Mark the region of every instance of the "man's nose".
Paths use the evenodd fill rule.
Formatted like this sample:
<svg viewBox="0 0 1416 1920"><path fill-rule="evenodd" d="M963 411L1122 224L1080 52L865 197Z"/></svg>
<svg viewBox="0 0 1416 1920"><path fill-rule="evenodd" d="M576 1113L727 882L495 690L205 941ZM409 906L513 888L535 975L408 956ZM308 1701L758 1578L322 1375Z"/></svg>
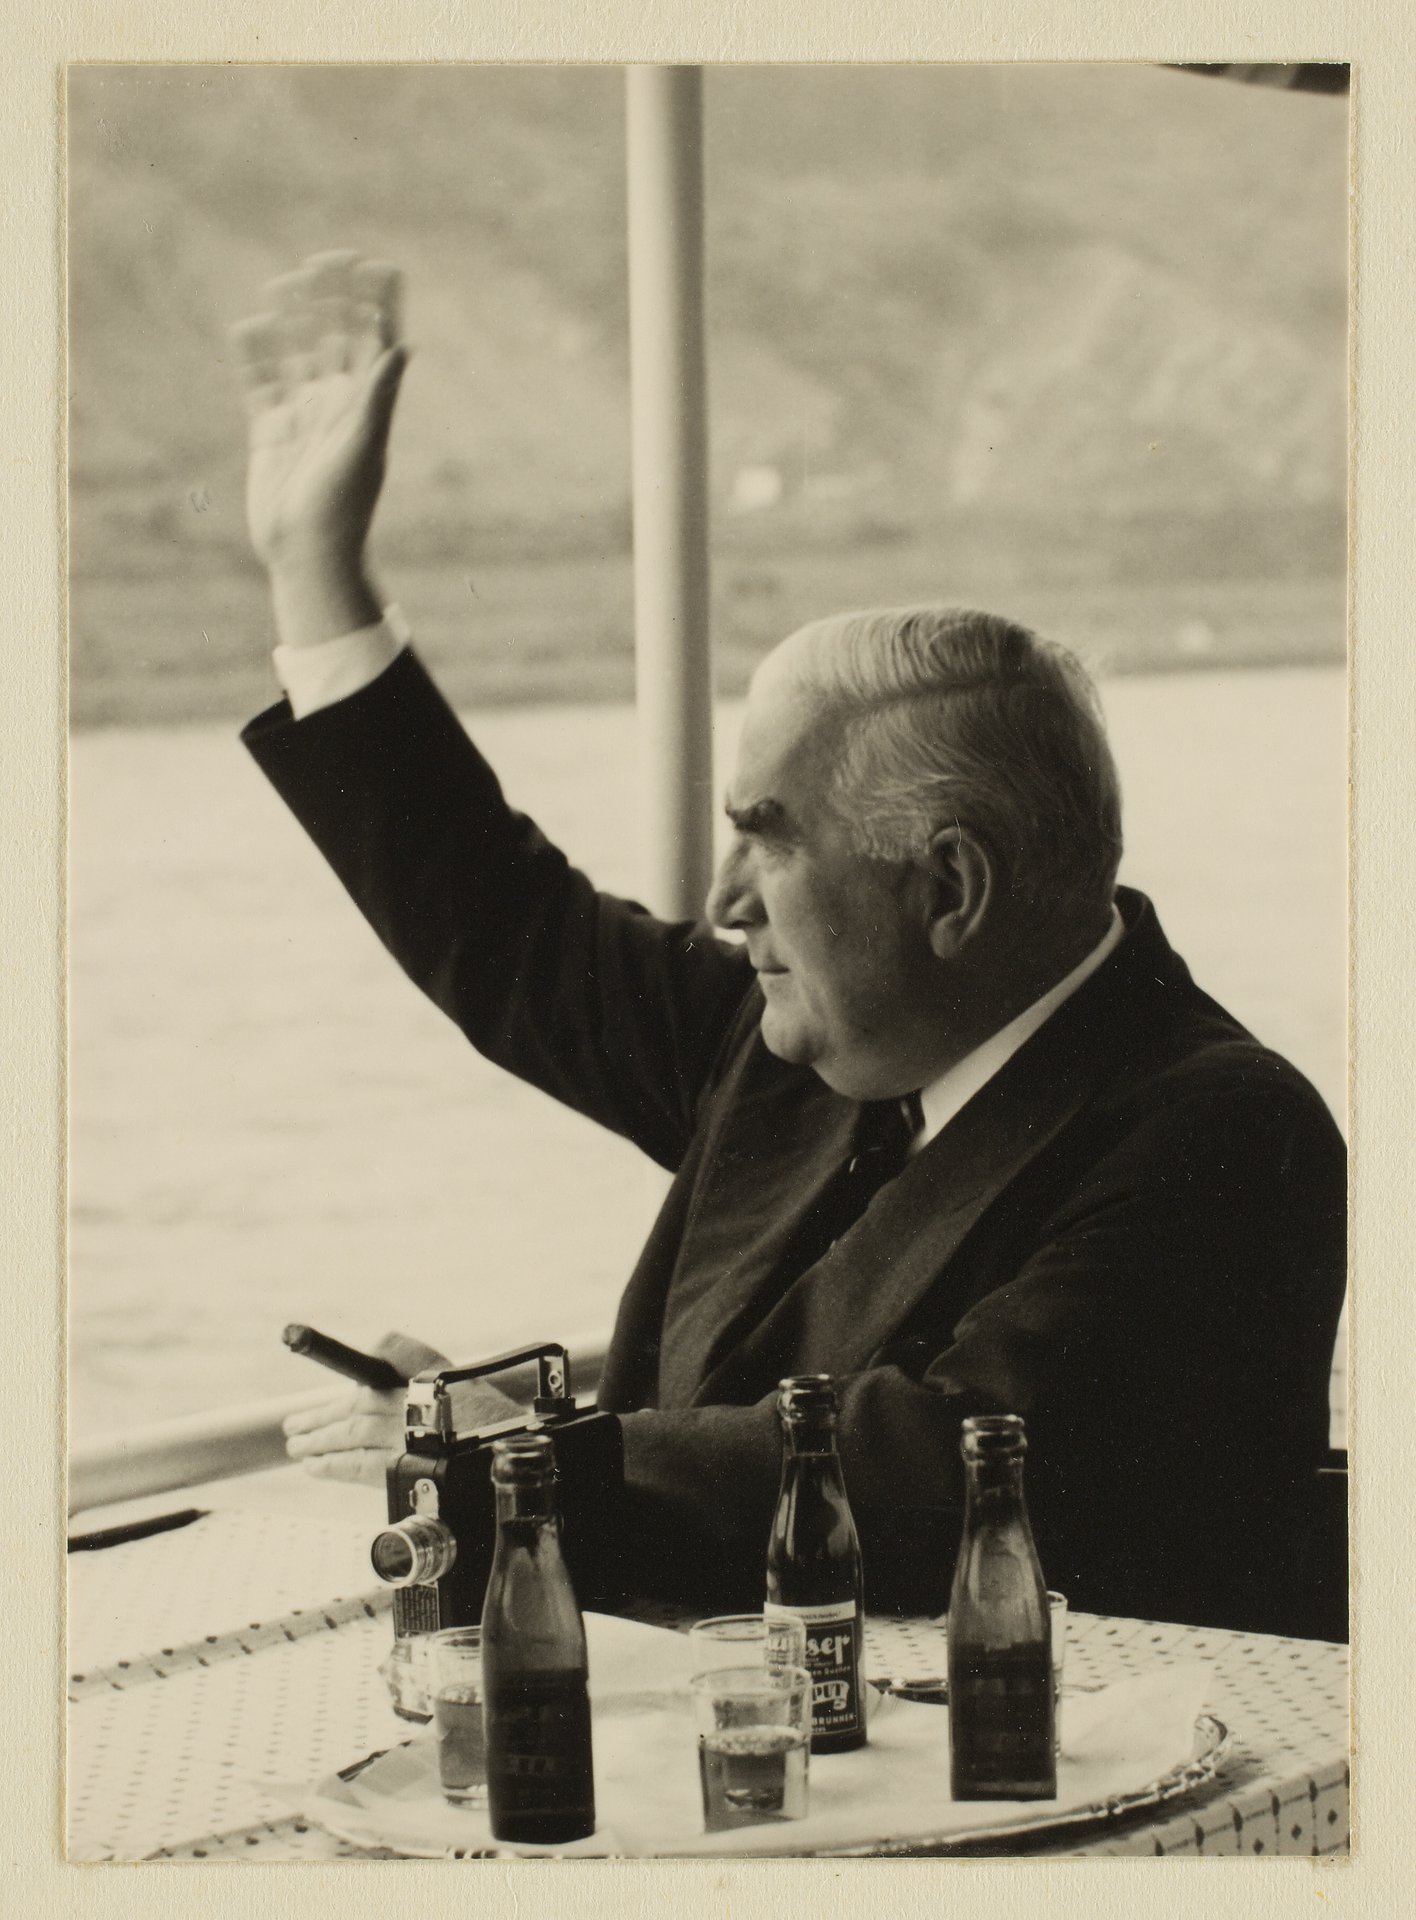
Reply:
<svg viewBox="0 0 1416 1920"><path fill-rule="evenodd" d="M752 876L750 858L742 847L732 847L719 865L705 904L705 911L711 924L730 930L744 931L762 920L761 902Z"/></svg>

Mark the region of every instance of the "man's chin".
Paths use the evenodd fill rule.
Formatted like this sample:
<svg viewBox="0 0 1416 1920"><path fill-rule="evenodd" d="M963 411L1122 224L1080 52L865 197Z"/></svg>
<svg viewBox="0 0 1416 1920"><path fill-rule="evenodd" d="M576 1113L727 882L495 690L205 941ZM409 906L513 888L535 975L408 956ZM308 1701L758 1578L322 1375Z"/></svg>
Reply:
<svg viewBox="0 0 1416 1920"><path fill-rule="evenodd" d="M764 1010L758 1029L769 1052L786 1063L808 1067L833 1091L853 1100L864 1101L892 1097L900 1091L897 1084L880 1084L880 1069L878 1063L860 1061L860 1057L827 1048L819 1032L814 1035L802 1022L783 1017L783 1010L769 1006Z"/></svg>
<svg viewBox="0 0 1416 1920"><path fill-rule="evenodd" d="M806 1037L798 1023L783 1017L781 1011L769 1005L764 1009L760 1024L760 1030L765 1046L774 1056L790 1064L811 1065L812 1053Z"/></svg>

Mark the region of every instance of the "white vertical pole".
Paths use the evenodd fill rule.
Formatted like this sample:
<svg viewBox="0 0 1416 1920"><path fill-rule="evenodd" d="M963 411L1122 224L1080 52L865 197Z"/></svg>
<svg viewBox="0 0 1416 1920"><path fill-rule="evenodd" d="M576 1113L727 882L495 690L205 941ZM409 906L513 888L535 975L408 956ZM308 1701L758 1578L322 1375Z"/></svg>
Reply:
<svg viewBox="0 0 1416 1920"><path fill-rule="evenodd" d="M652 909L675 919L699 914L712 870L712 772L705 349L704 345L702 71L693 67L636 67L626 72L628 215L637 706L642 755L647 897Z"/></svg>

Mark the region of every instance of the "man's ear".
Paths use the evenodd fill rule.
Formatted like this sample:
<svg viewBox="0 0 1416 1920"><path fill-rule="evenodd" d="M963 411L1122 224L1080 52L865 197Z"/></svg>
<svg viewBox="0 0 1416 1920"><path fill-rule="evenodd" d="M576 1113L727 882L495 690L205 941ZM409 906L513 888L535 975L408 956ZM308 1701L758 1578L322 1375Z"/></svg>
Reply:
<svg viewBox="0 0 1416 1920"><path fill-rule="evenodd" d="M928 851L930 897L929 941L936 956L945 960L956 959L981 927L992 900L994 887L993 863L987 849L969 831L956 824L939 830L932 836Z"/></svg>

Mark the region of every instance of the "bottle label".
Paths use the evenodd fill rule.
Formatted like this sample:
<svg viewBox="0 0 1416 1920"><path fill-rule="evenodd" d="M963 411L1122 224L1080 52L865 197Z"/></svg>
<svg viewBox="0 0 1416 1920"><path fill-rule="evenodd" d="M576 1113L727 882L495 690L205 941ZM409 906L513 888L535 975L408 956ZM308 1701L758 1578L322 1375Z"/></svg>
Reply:
<svg viewBox="0 0 1416 1920"><path fill-rule="evenodd" d="M529 1814L583 1814L594 1828L590 1713L584 1675L569 1674L544 1676L524 1675L505 1679L489 1694L487 1720L487 1772L494 1831L499 1817Z"/></svg>
<svg viewBox="0 0 1416 1920"><path fill-rule="evenodd" d="M1053 1729L1053 1680L1049 1648L1023 1647L957 1655L950 1663L949 1700L953 1796L957 1798L1051 1798L1056 1793Z"/></svg>
<svg viewBox="0 0 1416 1920"><path fill-rule="evenodd" d="M793 1617L803 1622L807 1634L806 1666L812 1680L812 1728L814 1736L856 1733L864 1728L864 1709L861 1685L862 1625L854 1599L822 1604L795 1606L769 1601L764 1604L764 1618Z"/></svg>

